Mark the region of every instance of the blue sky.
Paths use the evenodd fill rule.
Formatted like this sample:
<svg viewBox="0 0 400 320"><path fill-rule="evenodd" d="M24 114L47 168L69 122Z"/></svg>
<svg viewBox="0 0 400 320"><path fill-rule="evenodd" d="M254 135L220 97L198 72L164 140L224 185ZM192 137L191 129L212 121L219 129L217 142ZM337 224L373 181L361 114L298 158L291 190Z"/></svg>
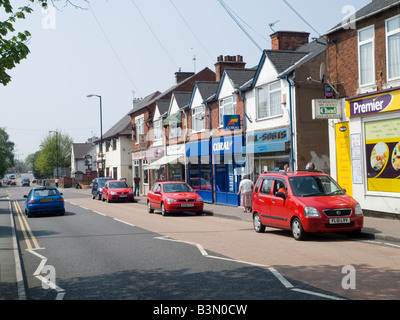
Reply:
<svg viewBox="0 0 400 320"><path fill-rule="evenodd" d="M90 8L83 0L74 1L88 9L84 10L68 6L59 5L59 10L44 11L38 6L33 6L34 12L16 26L18 30L29 30L32 35L29 45L32 54L11 72L12 82L5 87L0 86L0 127L5 128L15 146L15 153L20 160L40 149L40 143L53 131L57 130L72 137L75 142L84 142L93 135L100 136L99 99L85 97L89 94L101 95L103 104L103 134L130 110L133 97L140 98L158 90L163 91L174 85L174 74L180 69L188 72L199 71L207 67L214 71L214 65L219 55L242 55L248 67L256 67L261 57L260 48L271 49L270 35L275 31L286 30L310 32L310 39L324 33L340 22L348 13L349 5L357 11L372 0L342 0L332 1L310 0L248 0L223 0L240 18L240 22L257 45L245 34L228 14L218 0L122 0L114 1L101 0L91 1Z"/></svg>

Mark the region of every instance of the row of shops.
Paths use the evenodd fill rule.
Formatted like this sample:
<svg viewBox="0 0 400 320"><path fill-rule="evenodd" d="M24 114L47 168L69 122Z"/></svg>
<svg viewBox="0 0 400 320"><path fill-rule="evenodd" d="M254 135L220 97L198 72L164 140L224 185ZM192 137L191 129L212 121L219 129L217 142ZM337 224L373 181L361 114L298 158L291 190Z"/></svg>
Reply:
<svg viewBox="0 0 400 320"><path fill-rule="evenodd" d="M141 193L146 194L154 183L161 180L174 181L184 181L191 185L201 195L205 202L234 206L240 205L240 198L237 194L242 176L247 174L254 182L262 172L270 170L283 170L284 165L289 163L290 149L288 142L289 135L287 127L277 130L260 132L243 135L229 135L221 137L210 137L205 140L195 141L162 147L153 147L143 152L133 153L134 175L142 177Z"/></svg>

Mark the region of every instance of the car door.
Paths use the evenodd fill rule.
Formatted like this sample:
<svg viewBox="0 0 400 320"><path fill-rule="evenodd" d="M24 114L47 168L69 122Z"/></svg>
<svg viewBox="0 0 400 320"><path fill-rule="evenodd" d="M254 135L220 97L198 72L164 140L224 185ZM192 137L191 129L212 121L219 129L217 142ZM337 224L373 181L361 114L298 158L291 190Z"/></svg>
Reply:
<svg viewBox="0 0 400 320"><path fill-rule="evenodd" d="M274 221L274 225L283 228L290 228L290 219L291 215L289 203L287 199L287 186L285 180L280 178L275 178L273 182L273 186L271 198L271 217ZM279 196L277 194L278 192L285 193L285 197Z"/></svg>
<svg viewBox="0 0 400 320"><path fill-rule="evenodd" d="M257 201L258 210L262 224L265 225L271 225L270 213L271 201L271 190L273 179L268 177L262 178L258 192L256 201Z"/></svg>
<svg viewBox="0 0 400 320"><path fill-rule="evenodd" d="M154 208L160 209L161 207L161 202L162 198L161 191L162 191L160 183L156 183L153 187L152 192L151 205Z"/></svg>

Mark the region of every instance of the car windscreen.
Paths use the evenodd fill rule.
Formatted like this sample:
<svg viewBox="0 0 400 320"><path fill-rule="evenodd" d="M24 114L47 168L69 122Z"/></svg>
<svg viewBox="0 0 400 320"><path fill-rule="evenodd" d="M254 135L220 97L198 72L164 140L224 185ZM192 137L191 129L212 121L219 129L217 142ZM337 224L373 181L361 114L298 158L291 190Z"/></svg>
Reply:
<svg viewBox="0 0 400 320"><path fill-rule="evenodd" d="M296 196L302 197L313 196L320 196L343 195L346 193L340 187L335 180L328 176L317 175L319 176L303 176L293 177L289 178L289 182L293 193Z"/></svg>
<svg viewBox="0 0 400 320"><path fill-rule="evenodd" d="M192 190L192 188L186 184L180 183L169 183L163 185L163 190L165 193L182 192L191 192Z"/></svg>
<svg viewBox="0 0 400 320"><path fill-rule="evenodd" d="M54 196L58 196L58 194L56 190L54 189L39 189L34 191L33 197L45 197Z"/></svg>
<svg viewBox="0 0 400 320"><path fill-rule="evenodd" d="M109 184L109 188L128 188L128 184L127 186L126 182L120 181L116 182L110 182Z"/></svg>

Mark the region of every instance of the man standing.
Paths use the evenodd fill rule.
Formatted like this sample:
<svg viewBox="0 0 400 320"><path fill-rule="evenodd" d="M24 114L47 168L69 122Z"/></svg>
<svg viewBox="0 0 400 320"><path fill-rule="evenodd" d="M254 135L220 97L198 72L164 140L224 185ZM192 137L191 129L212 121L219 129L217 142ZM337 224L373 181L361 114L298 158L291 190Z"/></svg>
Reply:
<svg viewBox="0 0 400 320"><path fill-rule="evenodd" d="M134 194L135 196L139 196L140 190L140 180L141 180L139 176L136 173L136 176L134 178Z"/></svg>

